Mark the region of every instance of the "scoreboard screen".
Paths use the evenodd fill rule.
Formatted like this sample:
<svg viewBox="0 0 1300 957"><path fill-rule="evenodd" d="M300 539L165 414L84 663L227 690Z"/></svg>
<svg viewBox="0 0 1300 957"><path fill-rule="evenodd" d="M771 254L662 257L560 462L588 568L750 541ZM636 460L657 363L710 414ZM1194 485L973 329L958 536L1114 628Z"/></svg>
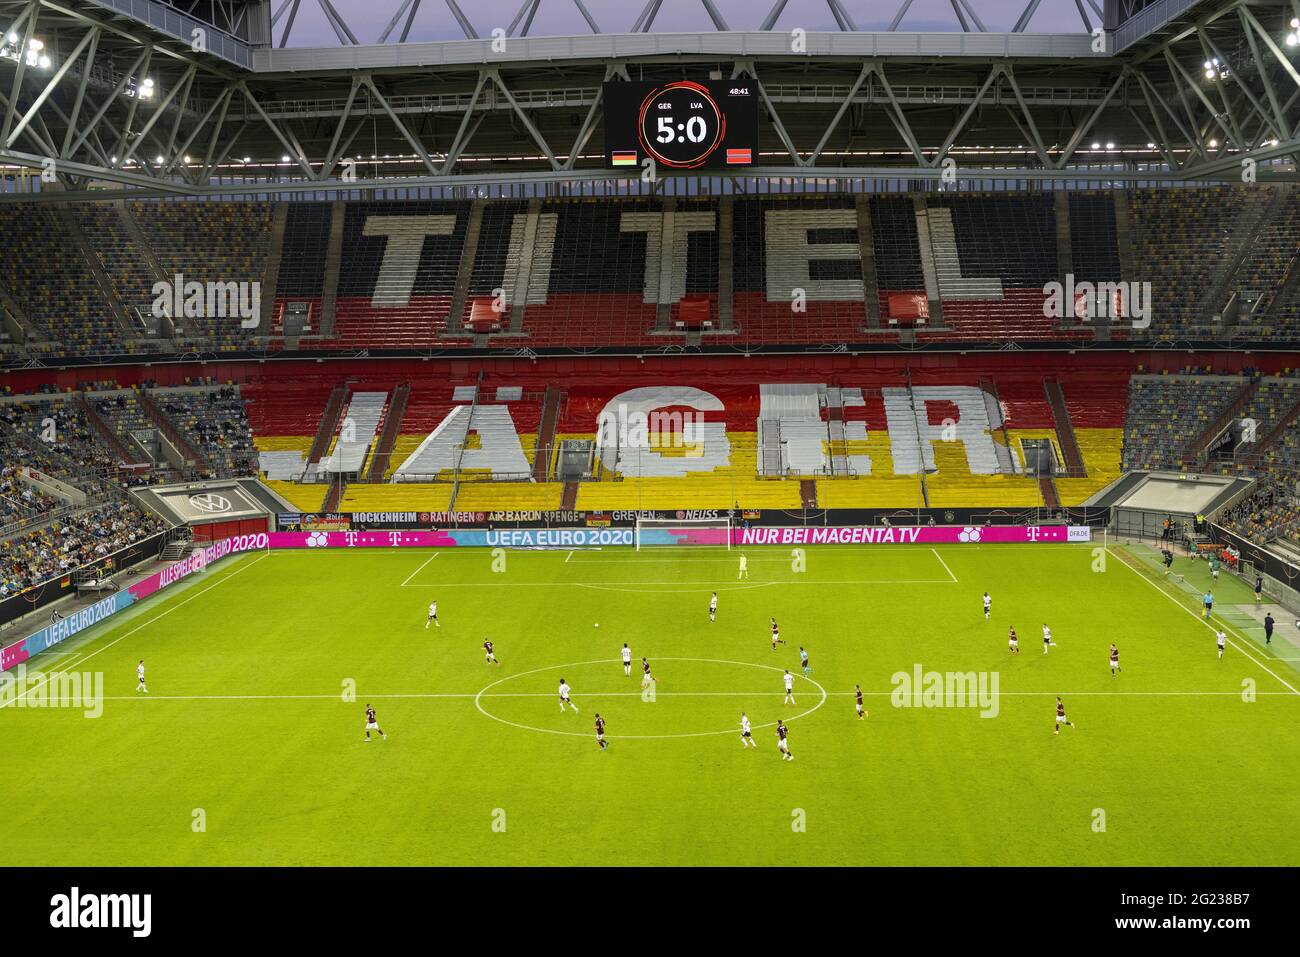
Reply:
<svg viewBox="0 0 1300 957"><path fill-rule="evenodd" d="M751 80L697 82L679 80L664 82L605 82L603 88L606 162L611 168L639 167L647 158L668 169L735 169L755 165L758 158L758 113L756 88Z"/></svg>

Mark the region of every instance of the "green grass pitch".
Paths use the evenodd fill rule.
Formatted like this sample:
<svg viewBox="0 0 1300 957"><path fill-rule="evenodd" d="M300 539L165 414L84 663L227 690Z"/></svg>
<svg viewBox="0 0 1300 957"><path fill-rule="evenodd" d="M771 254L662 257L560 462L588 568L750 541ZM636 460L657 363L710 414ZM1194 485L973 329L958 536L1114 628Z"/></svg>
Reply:
<svg viewBox="0 0 1300 957"><path fill-rule="evenodd" d="M2 815L6 863L25 865L514 865L777 864L1300 865L1300 802L1295 801L1300 679L1284 651L1237 627L1223 661L1189 594L1167 585L1144 554L1089 546L809 547L802 572L783 548L749 549L750 580L737 582L737 551L695 549L508 552L501 570L488 550L259 552L222 563L27 666L104 673L104 714L91 720L75 709L4 707L0 715L8 752ZM891 675L925 671L997 673L1000 693L996 718L970 708L895 708ZM657 693L647 702L617 660L623 642L652 661ZM1222 608L1253 601L1246 586L1225 576L1215 589ZM363 743L363 707L371 702L389 739ZM779 761L772 722L787 718L794 762ZM754 721L758 750L743 750L737 727L742 709ZM554 691L565 677L581 713L560 712ZM609 751L598 751L592 725L597 710L608 719ZM1052 735L1056 694L1077 726ZM782 704L781 670L795 672L796 706ZM1124 673L1113 679L1106 662L1110 641L1119 643ZM134 693L137 659L146 659L150 695ZM851 691L861 683L870 717L857 721ZM777 616L786 645L771 651L768 616ZM442 628L424 628L427 603L437 598ZM812 680L799 675L797 646L810 650ZM492 637L502 666L485 664L481 643ZM1051 624L1058 646L1042 654L1041 623ZM1008 655L1008 624L1020 632L1022 655ZM717 623L707 621L710 590L720 593ZM979 609L983 590L994 597L991 621ZM1204 565L1178 560L1194 584Z"/></svg>

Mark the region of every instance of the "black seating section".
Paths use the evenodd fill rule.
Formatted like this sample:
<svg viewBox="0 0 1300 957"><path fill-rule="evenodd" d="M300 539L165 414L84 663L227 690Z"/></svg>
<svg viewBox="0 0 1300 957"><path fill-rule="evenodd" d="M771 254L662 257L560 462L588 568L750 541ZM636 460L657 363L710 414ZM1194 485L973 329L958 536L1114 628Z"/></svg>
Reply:
<svg viewBox="0 0 1300 957"><path fill-rule="evenodd" d="M263 281L276 209L263 202L140 201L125 205L140 234L113 204L81 204L72 212L90 251L86 254L49 207L25 203L0 210L7 241L0 250L0 281L38 329L58 343L28 351L77 356L201 349L285 348L408 349L662 347L694 343L757 347L905 341L1002 343L1011 340L1090 341L1099 337L1140 340L1300 335L1300 189L1271 186L1074 191L1068 194L1070 256L1058 255L1057 194L1015 192L854 195L743 196L721 199L593 198L457 201L350 202L344 206L333 328L323 328L323 297L330 281L332 202L287 204L274 303L263 303L263 325L245 329L235 317L200 316L184 322L174 347L120 327L86 257L95 259L127 312L150 310L157 272L203 283ZM1077 282L1149 282L1154 298L1150 328L1075 321L1072 303L1062 303L1065 316L1043 316L1045 286L1069 271ZM410 219L421 240L400 264L379 217ZM304 339L286 340L280 315L295 302L310 311ZM515 303L494 323L489 301L505 286L512 301L523 274L530 276L528 301ZM648 266L650 244L662 234L672 209L675 239L663 251L667 268ZM874 265L879 322L866 307L863 241ZM1214 314L1234 291L1248 304L1240 316L1219 322ZM915 322L929 275L940 308L924 322ZM730 209L730 283L725 283L721 234ZM473 250L464 249L472 211L479 224ZM859 236L859 201L870 221L870 237ZM457 289L465 256L472 257L465 288ZM526 237L532 237L531 260L521 264ZM1117 201L1129 221L1122 236ZM729 316L720 294L731 289Z"/></svg>

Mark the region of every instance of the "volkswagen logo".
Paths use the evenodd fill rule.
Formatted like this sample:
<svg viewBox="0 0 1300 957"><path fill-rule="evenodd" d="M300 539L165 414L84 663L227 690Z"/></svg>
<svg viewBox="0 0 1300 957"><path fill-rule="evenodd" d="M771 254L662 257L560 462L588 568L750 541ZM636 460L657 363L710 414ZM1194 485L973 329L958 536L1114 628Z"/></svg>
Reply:
<svg viewBox="0 0 1300 957"><path fill-rule="evenodd" d="M210 513L219 513L231 510L231 502L224 496L214 493L203 493L190 496L189 501L190 505L200 511Z"/></svg>

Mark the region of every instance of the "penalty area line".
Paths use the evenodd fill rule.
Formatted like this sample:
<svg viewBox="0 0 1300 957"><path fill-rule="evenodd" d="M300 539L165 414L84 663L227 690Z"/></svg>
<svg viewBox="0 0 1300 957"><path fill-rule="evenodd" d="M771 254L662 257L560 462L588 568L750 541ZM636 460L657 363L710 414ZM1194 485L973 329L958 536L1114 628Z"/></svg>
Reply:
<svg viewBox="0 0 1300 957"><path fill-rule="evenodd" d="M953 583L958 583L958 580L940 554L935 548L931 548L931 551L950 577Z"/></svg>
<svg viewBox="0 0 1300 957"><path fill-rule="evenodd" d="M430 557L423 562L402 582L400 587L406 587L407 583L419 573L425 567L433 560L437 558L439 553L436 550Z"/></svg>

